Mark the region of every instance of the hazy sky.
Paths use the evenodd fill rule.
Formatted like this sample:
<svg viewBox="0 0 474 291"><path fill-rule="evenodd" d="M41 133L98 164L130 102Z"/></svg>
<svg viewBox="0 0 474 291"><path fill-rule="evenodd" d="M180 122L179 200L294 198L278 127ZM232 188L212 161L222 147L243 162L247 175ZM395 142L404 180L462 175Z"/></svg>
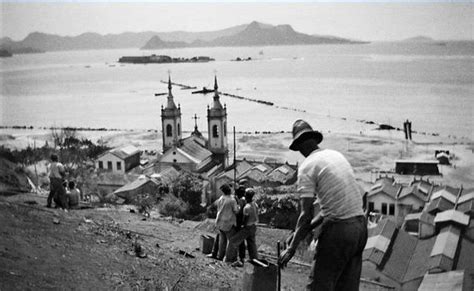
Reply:
<svg viewBox="0 0 474 291"><path fill-rule="evenodd" d="M254 20L271 24L291 24L296 31L311 34L325 34L364 40L397 40L419 35L424 35L438 39L474 39L474 4L470 1L459 2L447 1L409 3L405 1L394 3L376 1L368 2L310 2L288 3L245 2L223 3L167 3L151 2L135 3L115 2L97 3L74 1L64 3L35 1L26 3L20 2L14 3L1 2L0 36L8 36L16 40L23 39L28 33L36 31L73 36L86 32L111 33L119 33L127 31L172 31L176 30L197 31L216 30L250 22Z"/></svg>

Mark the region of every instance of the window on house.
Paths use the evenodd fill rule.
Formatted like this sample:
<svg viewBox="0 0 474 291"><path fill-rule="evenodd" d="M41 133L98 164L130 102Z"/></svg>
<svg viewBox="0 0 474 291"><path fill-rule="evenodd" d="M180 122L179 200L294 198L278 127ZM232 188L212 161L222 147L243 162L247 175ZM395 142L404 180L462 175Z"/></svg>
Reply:
<svg viewBox="0 0 474 291"><path fill-rule="evenodd" d="M381 206L381 212L383 215L387 215L387 203L382 203Z"/></svg>
<svg viewBox="0 0 474 291"><path fill-rule="evenodd" d="M108 170L112 170L112 163L113 162L109 161L108 160L107 165Z"/></svg>
<svg viewBox="0 0 474 291"><path fill-rule="evenodd" d="M212 133L213 137L217 138L218 136L219 138L218 131L218 127L217 125L213 125L212 129Z"/></svg>
<svg viewBox="0 0 474 291"><path fill-rule="evenodd" d="M122 167L121 168L122 165L120 161L119 161L116 163L117 169L118 170L120 171Z"/></svg>
<svg viewBox="0 0 474 291"><path fill-rule="evenodd" d="M413 232L418 233L419 229L419 224L417 220L409 220L405 222L405 231L409 232Z"/></svg>
<svg viewBox="0 0 474 291"><path fill-rule="evenodd" d="M179 136L181 134L181 130L179 122L177 125L178 133Z"/></svg>
<svg viewBox="0 0 474 291"><path fill-rule="evenodd" d="M227 129L226 122L224 122L224 136L228 135L227 134Z"/></svg>
<svg viewBox="0 0 474 291"><path fill-rule="evenodd" d="M103 161L99 161L98 164L99 169L103 169Z"/></svg>
<svg viewBox="0 0 474 291"><path fill-rule="evenodd" d="M171 137L172 135L172 127L169 123L166 127L166 135L167 137Z"/></svg>
<svg viewBox="0 0 474 291"><path fill-rule="evenodd" d="M368 209L369 213L374 211L375 207L374 202L369 202L368 205Z"/></svg>
<svg viewBox="0 0 474 291"><path fill-rule="evenodd" d="M389 215L395 216L395 204L391 203L389 205Z"/></svg>

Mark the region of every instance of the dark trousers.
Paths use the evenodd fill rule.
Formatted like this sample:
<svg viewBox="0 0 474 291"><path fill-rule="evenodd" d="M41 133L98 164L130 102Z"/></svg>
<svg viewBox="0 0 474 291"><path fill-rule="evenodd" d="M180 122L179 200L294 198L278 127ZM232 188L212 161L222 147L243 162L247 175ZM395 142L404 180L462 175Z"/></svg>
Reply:
<svg viewBox="0 0 474 291"><path fill-rule="evenodd" d="M218 233L214 241L212 251L211 253L212 257L217 259L218 257L219 242L220 238L220 234ZM239 246L239 257L242 262L243 262L245 258L245 254L246 250L245 242L242 242Z"/></svg>
<svg viewBox="0 0 474 291"><path fill-rule="evenodd" d="M218 260L222 260L224 257L226 253L230 239L235 233L235 228L233 227L228 231L219 230L219 242L218 247L217 258Z"/></svg>
<svg viewBox="0 0 474 291"><path fill-rule="evenodd" d="M66 192L62 184L63 183L62 179L58 178L50 178L50 192L47 199L47 206L50 207L53 199L57 207L66 208L67 208L67 197Z"/></svg>
<svg viewBox="0 0 474 291"><path fill-rule="evenodd" d="M318 242L308 285L306 290L333 290L350 291L359 289L359 285L362 266L362 255L367 239L367 225L365 217L359 216L337 221L323 222L322 230Z"/></svg>
<svg viewBox="0 0 474 291"><path fill-rule="evenodd" d="M250 259L258 259L258 256L256 242L256 230L257 228L255 224L250 226L245 226L234 235L231 237L226 254L226 262L233 262L237 260L237 253L240 246L244 241L246 241Z"/></svg>

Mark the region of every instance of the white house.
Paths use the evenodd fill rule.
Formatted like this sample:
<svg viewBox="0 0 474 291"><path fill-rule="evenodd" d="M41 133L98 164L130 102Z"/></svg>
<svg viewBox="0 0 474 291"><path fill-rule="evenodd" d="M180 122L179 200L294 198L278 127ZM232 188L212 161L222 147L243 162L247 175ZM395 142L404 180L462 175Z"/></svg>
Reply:
<svg viewBox="0 0 474 291"><path fill-rule="evenodd" d="M99 156L96 161L96 168L100 170L105 170L117 173L125 173L140 164L140 150L132 145L113 149Z"/></svg>

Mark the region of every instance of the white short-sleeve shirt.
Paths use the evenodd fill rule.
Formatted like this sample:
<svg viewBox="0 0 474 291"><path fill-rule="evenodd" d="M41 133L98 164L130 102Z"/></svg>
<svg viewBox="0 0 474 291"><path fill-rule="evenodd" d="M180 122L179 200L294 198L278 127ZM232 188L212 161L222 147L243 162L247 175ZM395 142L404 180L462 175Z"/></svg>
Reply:
<svg viewBox="0 0 474 291"><path fill-rule="evenodd" d="M360 215L363 215L362 202L362 194L357 183L351 166L345 157L340 153L336 151L327 149L319 149L312 152L304 161L298 169L298 174L297 191L301 198L306 197L317 198L321 209L321 213L323 217L331 219L344 219Z"/></svg>

